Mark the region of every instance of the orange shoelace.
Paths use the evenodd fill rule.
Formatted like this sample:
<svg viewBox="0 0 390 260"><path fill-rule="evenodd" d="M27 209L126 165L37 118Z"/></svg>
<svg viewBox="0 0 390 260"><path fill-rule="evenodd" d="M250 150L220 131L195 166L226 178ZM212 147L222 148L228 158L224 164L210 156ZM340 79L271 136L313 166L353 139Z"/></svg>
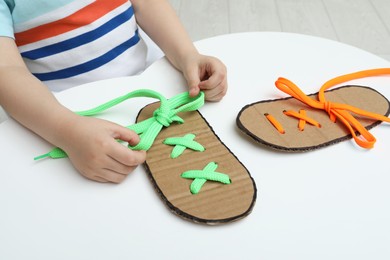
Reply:
<svg viewBox="0 0 390 260"><path fill-rule="evenodd" d="M303 131L305 127L306 123L306 122L310 124L319 128L321 128L321 124L314 120L315 119L310 118L306 115L306 111L304 109L300 109L299 112L300 113L291 110L287 111L283 111L284 114L288 116L294 117L298 119L299 119L298 127L300 131Z"/></svg>
<svg viewBox="0 0 390 260"><path fill-rule="evenodd" d="M288 111L284 110L283 113L287 116L293 117L299 119L298 128L300 131L304 131L306 123L308 123L319 128L321 128L321 124L319 123L315 120L311 118L306 115L306 111L303 109L299 109L299 113L291 110ZM280 134L285 134L285 131L282 125L275 117L268 113L263 114L267 119L275 128Z"/></svg>
<svg viewBox="0 0 390 260"><path fill-rule="evenodd" d="M269 121L277 130L279 133L284 134L285 134L285 131L281 123L277 120L276 119L275 117L268 113L265 113L264 115Z"/></svg>
<svg viewBox="0 0 390 260"><path fill-rule="evenodd" d="M345 104L331 102L326 100L325 95L325 90L341 83L356 79L375 76L390 75L390 68L381 68L379 69L365 70L340 76L332 79L323 84L318 94L318 100L314 100L310 98L299 89L300 88L287 79L280 77L275 83L276 87L280 90L313 108L324 110L329 114L331 120L334 122L338 119L348 128L356 143L360 146L368 149L373 147L376 141L375 137L355 118L349 113L351 112L366 117L381 121L388 122L390 123L390 118L385 116L370 112Z"/></svg>

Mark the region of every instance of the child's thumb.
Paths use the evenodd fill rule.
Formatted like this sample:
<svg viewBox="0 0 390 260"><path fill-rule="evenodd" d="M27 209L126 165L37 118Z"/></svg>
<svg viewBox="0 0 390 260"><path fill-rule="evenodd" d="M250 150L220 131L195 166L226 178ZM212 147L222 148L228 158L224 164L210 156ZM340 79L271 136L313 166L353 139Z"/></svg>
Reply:
<svg viewBox="0 0 390 260"><path fill-rule="evenodd" d="M192 96L193 97L198 95L200 91L200 86L199 88L200 81L199 76L195 72L187 76L187 82L190 96Z"/></svg>

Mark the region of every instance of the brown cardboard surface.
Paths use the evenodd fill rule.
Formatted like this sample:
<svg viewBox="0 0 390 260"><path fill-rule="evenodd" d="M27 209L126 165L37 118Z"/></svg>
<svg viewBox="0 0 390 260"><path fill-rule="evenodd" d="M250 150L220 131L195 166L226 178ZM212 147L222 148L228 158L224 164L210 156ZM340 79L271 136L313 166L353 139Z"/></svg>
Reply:
<svg viewBox="0 0 390 260"><path fill-rule="evenodd" d="M221 141L199 111L178 113L178 115L185 120L183 124L174 124L162 130L157 137L152 147L148 150L145 165L150 178L156 190L171 211L184 218L198 223L211 224L221 224L237 220L246 216L251 212L256 200L256 184L245 167L236 157ZM182 173L189 170L202 170L210 161L218 164L217 172L228 174L232 183L227 185L216 182L207 181L198 194L192 194L189 189L193 179L185 179L181 177ZM197 135L194 140L201 144L205 147L205 151L201 152L186 149L182 155L174 159L170 157L173 147L162 143L167 137L181 137L190 133ZM159 102L144 107L137 118L137 123L152 116L154 110L159 107Z"/></svg>
<svg viewBox="0 0 390 260"><path fill-rule="evenodd" d="M256 141L272 148L289 152L308 151L333 144L352 138L351 134L345 126L339 121L335 123L331 121L326 111L315 109L310 107L294 98L290 98L262 101L247 105L240 111L237 117L237 125L243 132L251 137ZM325 96L327 100L331 102L347 104L370 112L388 116L390 111L389 101L382 95L373 89L368 87L358 86L343 86L326 92ZM301 109L305 109L308 117L312 118L321 124L321 128L306 124L304 131L298 130L298 119L287 116L282 112L285 110L293 110L297 112ZM285 130L285 134L280 134L264 115L266 113L273 115L283 126ZM380 121L364 118L354 115L365 128L369 129L381 123ZM317 100L317 93L308 96L311 98Z"/></svg>

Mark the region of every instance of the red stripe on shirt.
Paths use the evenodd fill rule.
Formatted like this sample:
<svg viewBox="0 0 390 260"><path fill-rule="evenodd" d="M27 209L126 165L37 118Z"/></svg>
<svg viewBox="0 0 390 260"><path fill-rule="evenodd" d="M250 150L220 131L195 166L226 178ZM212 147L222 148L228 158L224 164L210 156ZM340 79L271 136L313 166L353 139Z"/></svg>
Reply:
<svg viewBox="0 0 390 260"><path fill-rule="evenodd" d="M15 33L15 40L17 45L21 46L25 45L48 38L62 34L81 27L91 23L113 10L130 0L96 0L96 1L88 5L74 13L62 19L38 26L22 32Z"/></svg>

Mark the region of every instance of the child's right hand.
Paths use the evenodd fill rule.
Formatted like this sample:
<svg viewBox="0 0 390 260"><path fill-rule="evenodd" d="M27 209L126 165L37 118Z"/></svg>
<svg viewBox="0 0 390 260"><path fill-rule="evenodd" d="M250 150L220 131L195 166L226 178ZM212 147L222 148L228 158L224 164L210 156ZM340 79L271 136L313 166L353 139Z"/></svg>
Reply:
<svg viewBox="0 0 390 260"><path fill-rule="evenodd" d="M146 158L146 151L135 151L120 143L116 140L121 140L132 146L137 145L140 139L138 135L131 130L111 122L105 120L89 117L85 117L77 116L75 120L69 123L67 129L64 130L67 139L65 146L61 147L68 154L69 158L76 169L86 178L100 182L107 182L120 183L140 164L144 162Z"/></svg>
<svg viewBox="0 0 390 260"><path fill-rule="evenodd" d="M105 120L80 116L61 105L44 84L31 74L25 64L13 39L6 37L0 37L0 104L11 117L49 142L63 149L68 155L75 168L86 178L101 182L111 182L118 183L124 180L128 174L134 170L137 166L145 161L146 151L133 151L115 140L120 139L134 146L139 142L139 136L131 130Z"/></svg>

